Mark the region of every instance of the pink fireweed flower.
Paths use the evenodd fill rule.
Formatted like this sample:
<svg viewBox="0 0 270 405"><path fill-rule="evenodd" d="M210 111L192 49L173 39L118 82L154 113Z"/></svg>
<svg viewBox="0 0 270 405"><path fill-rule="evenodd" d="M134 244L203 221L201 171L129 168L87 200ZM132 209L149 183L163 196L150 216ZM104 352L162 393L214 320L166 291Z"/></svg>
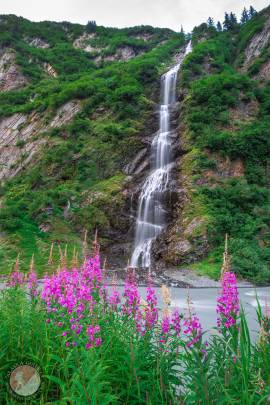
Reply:
<svg viewBox="0 0 270 405"><path fill-rule="evenodd" d="M37 291L38 282L37 278L37 274L32 270L27 276L27 285L30 291L30 293L32 296L36 296L38 292Z"/></svg>
<svg viewBox="0 0 270 405"><path fill-rule="evenodd" d="M155 290L149 285L148 284L146 298L147 305L145 308L145 329L151 329L154 327L158 320L157 298L156 295Z"/></svg>
<svg viewBox="0 0 270 405"><path fill-rule="evenodd" d="M225 328L229 328L236 324L237 317L239 313L239 301L236 275L231 272L225 272L223 276L221 281L222 285L221 292L220 296L217 299L217 308L216 310L219 315L217 322L218 327L224 326Z"/></svg>
<svg viewBox="0 0 270 405"><path fill-rule="evenodd" d="M46 276L44 282L41 297L47 307L47 310L51 315L54 324L62 327L64 332L68 329L76 342L78 334L81 342L85 336L87 344L89 337L87 330L86 320L93 316L97 305L104 299L106 291L102 281L102 273L100 267L99 255L87 260L81 271L75 268L71 270L64 269L50 276ZM94 346L100 345L101 339L98 335L100 331L99 326L96 326L94 330Z"/></svg>
<svg viewBox="0 0 270 405"><path fill-rule="evenodd" d="M98 337L95 341L95 346L97 347L101 346L101 344L102 342L100 337Z"/></svg>
<svg viewBox="0 0 270 405"><path fill-rule="evenodd" d="M94 258L89 258L84 265L82 272L83 277L89 282L89 284L92 288L96 288L98 289L101 287L102 283L102 271L100 263L100 258L98 254L93 257Z"/></svg>
<svg viewBox="0 0 270 405"><path fill-rule="evenodd" d="M169 333L170 329L170 317L167 315L165 315L162 320L161 326L162 332L163 334L167 335Z"/></svg>
<svg viewBox="0 0 270 405"><path fill-rule="evenodd" d="M22 272L18 271L14 271L10 274L9 279L7 283L7 286L12 287L22 286L24 283L24 274Z"/></svg>
<svg viewBox="0 0 270 405"><path fill-rule="evenodd" d="M134 315L134 318L136 325L137 332L142 336L145 334L145 330L143 322L143 315L141 310L139 308Z"/></svg>
<svg viewBox="0 0 270 405"><path fill-rule="evenodd" d="M157 298L155 290L150 286L152 285L148 285L147 287L146 296L146 300L149 305L153 307L156 307L157 305Z"/></svg>
<svg viewBox="0 0 270 405"><path fill-rule="evenodd" d="M165 310L165 312L163 315L163 317L161 323L161 330L160 343L164 344L168 341L171 327L171 322L170 317L168 311Z"/></svg>
<svg viewBox="0 0 270 405"><path fill-rule="evenodd" d="M174 313L173 311L171 322L173 326L173 328L177 336L181 335L180 334L181 328L181 317L178 310L174 310Z"/></svg>
<svg viewBox="0 0 270 405"><path fill-rule="evenodd" d="M114 309L116 309L118 304L120 304L121 300L120 295L118 291L114 290L109 298L109 302L110 306Z"/></svg>
<svg viewBox="0 0 270 405"><path fill-rule="evenodd" d="M100 333L100 326L98 325L91 325L87 327L87 329L88 341L86 345L86 348L89 348L94 346L97 347L101 345L102 341L100 336L97 335Z"/></svg>
<svg viewBox="0 0 270 405"><path fill-rule="evenodd" d="M138 290L137 285L134 279L127 279L125 283L124 297L126 298L125 302L122 307L122 309L123 313L129 315L129 316L133 314L134 316L137 311L138 311L140 300L140 296Z"/></svg>
<svg viewBox="0 0 270 405"><path fill-rule="evenodd" d="M188 337L187 347L191 347L195 345L195 344L199 342L202 336L202 328L198 316L195 315L190 313L184 320L183 323L183 331L184 335Z"/></svg>

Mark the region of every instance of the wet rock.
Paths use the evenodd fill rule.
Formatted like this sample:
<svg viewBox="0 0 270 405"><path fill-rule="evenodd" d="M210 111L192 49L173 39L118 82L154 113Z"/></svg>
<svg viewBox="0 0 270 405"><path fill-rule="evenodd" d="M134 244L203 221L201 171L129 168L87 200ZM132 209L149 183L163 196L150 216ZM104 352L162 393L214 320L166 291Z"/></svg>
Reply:
<svg viewBox="0 0 270 405"><path fill-rule="evenodd" d="M140 167L141 164L147 154L147 148L142 148L144 149L140 150L133 160L133 161L128 164L124 169L124 173L128 174L132 174L135 173L136 170L143 171L139 169Z"/></svg>

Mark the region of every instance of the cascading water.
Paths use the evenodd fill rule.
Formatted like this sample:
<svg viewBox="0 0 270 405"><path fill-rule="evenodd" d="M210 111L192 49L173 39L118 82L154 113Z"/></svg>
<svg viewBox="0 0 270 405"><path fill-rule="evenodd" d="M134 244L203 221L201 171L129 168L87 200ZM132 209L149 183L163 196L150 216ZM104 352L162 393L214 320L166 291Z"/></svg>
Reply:
<svg viewBox="0 0 270 405"><path fill-rule="evenodd" d="M162 76L161 89L160 119L159 130L157 134L154 138L151 145L151 153L153 157L152 169L149 175L144 182L140 196L136 226L135 244L130 263L131 267L141 267L146 268L151 266L151 251L152 243L161 232L165 225L165 212L163 206L163 194L168 189L168 185L172 159L172 142L170 130L171 108L176 102L176 90L177 74L185 55L191 51L191 43L189 43L186 48L184 56L178 62L175 66Z"/></svg>

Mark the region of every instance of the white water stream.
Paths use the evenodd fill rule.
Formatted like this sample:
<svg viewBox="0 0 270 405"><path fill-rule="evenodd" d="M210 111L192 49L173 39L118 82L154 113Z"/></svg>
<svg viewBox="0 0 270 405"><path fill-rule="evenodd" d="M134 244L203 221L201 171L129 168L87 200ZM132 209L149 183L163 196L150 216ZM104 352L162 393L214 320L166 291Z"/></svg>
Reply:
<svg viewBox="0 0 270 405"><path fill-rule="evenodd" d="M161 232L165 225L165 213L163 205L163 194L168 188L172 158L172 142L170 129L171 115L171 110L176 102L176 89L177 75L184 58L191 50L191 42L186 47L185 53L175 66L162 76L161 81L161 102L159 112L160 121L159 124L159 130L157 134L154 138L151 145L151 153L153 157L153 162L150 173L143 184L139 199L139 203L136 224L135 244L130 263L131 267L140 267L147 268L151 266L151 251L152 243Z"/></svg>

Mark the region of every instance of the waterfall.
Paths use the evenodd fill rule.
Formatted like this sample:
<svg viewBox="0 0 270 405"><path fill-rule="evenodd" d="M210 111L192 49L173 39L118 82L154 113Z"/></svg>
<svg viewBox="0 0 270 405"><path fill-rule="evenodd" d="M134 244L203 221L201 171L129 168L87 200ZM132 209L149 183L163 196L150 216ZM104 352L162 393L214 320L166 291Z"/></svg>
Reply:
<svg viewBox="0 0 270 405"><path fill-rule="evenodd" d="M139 201L136 225L135 244L131 259L131 267L141 267L146 268L151 266L151 251L152 243L161 232L166 224L165 221L165 211L163 205L163 194L168 188L169 179L172 162L172 142L170 130L171 112L171 108L176 102L176 90L177 74L184 58L191 50L191 41L186 48L185 53L175 66L162 76L161 81L161 102L159 110L159 130L153 140L151 146L152 165L150 173L144 183L139 197Z"/></svg>

